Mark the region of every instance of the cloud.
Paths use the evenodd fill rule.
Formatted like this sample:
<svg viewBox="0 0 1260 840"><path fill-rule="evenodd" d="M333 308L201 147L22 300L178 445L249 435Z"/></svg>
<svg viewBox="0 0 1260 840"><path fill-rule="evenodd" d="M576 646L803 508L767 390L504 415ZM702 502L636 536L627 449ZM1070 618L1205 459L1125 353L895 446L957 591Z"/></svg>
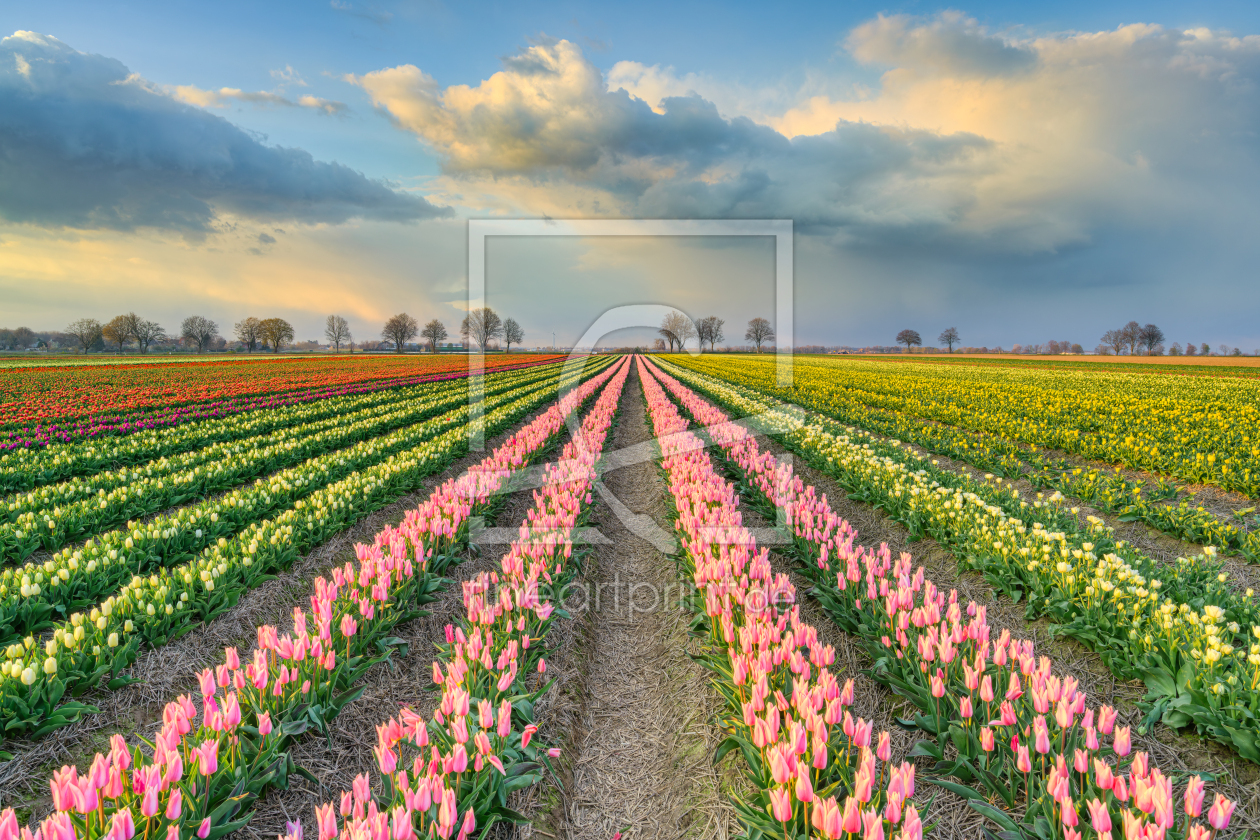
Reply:
<svg viewBox="0 0 1260 840"><path fill-rule="evenodd" d="M212 230L221 214L274 222L339 223L355 218L408 221L450 214L420 197L402 193L342 165L317 161L300 149L267 146L229 122L181 102L133 74L116 59L77 52L57 39L31 32L19 32L0 41L0 219L43 226L126 230L152 228L175 230L194 237ZM273 95L240 94L241 98Z"/></svg>
<svg viewBox="0 0 1260 840"><path fill-rule="evenodd" d="M350 3L343 0L330 0L330 7L342 13L382 26L389 24L393 17L392 12L380 11L372 7L364 8L359 8Z"/></svg>
<svg viewBox="0 0 1260 840"><path fill-rule="evenodd" d="M1015 44L989 33L974 20L954 11L949 11L927 21L906 15L880 16L855 28L846 41L849 51L861 62L927 70L955 75L1000 75L1028 69L1036 62L1036 52L1025 45Z"/></svg>
<svg viewBox="0 0 1260 840"><path fill-rule="evenodd" d="M310 108L318 110L328 115L339 115L348 110L348 106L344 103L336 101L320 98L310 95L304 95L298 98L297 104L302 107Z"/></svg>
<svg viewBox="0 0 1260 840"><path fill-rule="evenodd" d="M998 151L996 167L974 183L976 202L957 226L958 233L984 237L993 249L1004 241L1014 250L1034 253L1089 246L1121 230L1164 236L1169 229L1226 231L1257 214L1256 187L1260 184L1256 140L1260 133L1260 36L1239 37L1205 30L1178 31L1143 23L1101 32L1057 34L1015 41L986 31L974 21L950 14L926 19L882 17L856 28L845 43L860 60L891 66L883 75L879 89L859 99L810 98L771 123L786 136L823 135L839 122L860 121L883 125L912 125L944 134L967 132L989 139Z"/></svg>
<svg viewBox="0 0 1260 840"><path fill-rule="evenodd" d="M286 65L283 70L274 69L270 71L270 75L282 86L287 86L294 85L306 88L307 84L291 65Z"/></svg>
<svg viewBox="0 0 1260 840"><path fill-rule="evenodd" d="M347 111L348 107L345 103L320 98L310 95L304 95L294 101L278 93L261 91L250 92L235 88L224 87L217 90L205 90L192 86L177 86L172 89L173 97L189 104L205 108L225 108L233 101L244 102L262 106L301 107L313 109L327 115L341 115Z"/></svg>
<svg viewBox="0 0 1260 840"><path fill-rule="evenodd" d="M878 86L850 97L809 96L772 115L737 106L736 96L718 109L711 79L623 61L605 75L567 40L537 44L503 61L503 69L477 84L441 87L419 67L404 65L350 77L396 125L414 133L442 160L449 200L483 199L491 212L683 217L791 217L807 232L833 237L838 244L897 254L1008 254L1030 258L1088 247L1117 231L1163 233L1180 224L1225 231L1256 215L1260 110L1260 37L1198 30L1182 32L1142 23L1109 31L1028 37L990 31L971 19L953 12L930 17L881 16L852 29L843 45L859 62L886 68Z"/></svg>
<svg viewBox="0 0 1260 840"><path fill-rule="evenodd" d="M620 88L615 91L573 43L560 41L533 46L504 61L505 69L475 87L457 85L441 90L431 77L411 64L349 78L401 127L414 132L440 156L447 174L467 182L490 178L500 190L531 187L554 194L572 188L578 206L613 214L676 217L794 217L802 227L838 230L856 238L932 230L949 224L973 202L970 183L990 166L991 143L970 133L942 134L899 127L843 122L825 135L793 141L774 129L743 117L723 118L712 103L696 95L667 96L654 108Z"/></svg>
<svg viewBox="0 0 1260 840"><path fill-rule="evenodd" d="M257 238L260 243L265 244L274 244L277 240L272 236L264 232L259 233Z"/></svg>

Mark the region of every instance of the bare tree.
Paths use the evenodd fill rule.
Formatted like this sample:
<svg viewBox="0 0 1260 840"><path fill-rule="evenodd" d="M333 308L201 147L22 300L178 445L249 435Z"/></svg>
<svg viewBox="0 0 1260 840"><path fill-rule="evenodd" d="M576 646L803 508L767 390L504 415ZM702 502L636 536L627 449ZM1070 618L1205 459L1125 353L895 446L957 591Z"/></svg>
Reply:
<svg viewBox="0 0 1260 840"><path fill-rule="evenodd" d="M505 345L505 352L510 352L510 348L513 343L520 345L524 337L523 331L519 324L512 318L508 318L503 323L503 334Z"/></svg>
<svg viewBox="0 0 1260 840"><path fill-rule="evenodd" d="M921 336L917 331L910 329L903 329L897 334L896 339L897 343L906 345L908 353L913 346L922 346L922 341Z"/></svg>
<svg viewBox="0 0 1260 840"><path fill-rule="evenodd" d="M384 339L393 345L396 353L404 352L405 344L417 335L419 329L417 319L405 313L400 313L388 319L383 328L381 334Z"/></svg>
<svg viewBox="0 0 1260 840"><path fill-rule="evenodd" d="M697 336L696 326L689 317L676 310L669 313L663 318L659 332L669 340L672 349L675 345L680 351L684 348L687 341Z"/></svg>
<svg viewBox="0 0 1260 840"><path fill-rule="evenodd" d="M295 336L294 330L287 320L280 318L271 318L260 321L258 329L259 333L258 338L264 349L270 344L274 353L278 351L282 345L293 340Z"/></svg>
<svg viewBox="0 0 1260 840"><path fill-rule="evenodd" d="M248 317L242 321L237 323L234 328L236 338L246 346L247 352L252 353L258 346L261 340L261 321L255 317Z"/></svg>
<svg viewBox="0 0 1260 840"><path fill-rule="evenodd" d="M489 306L470 310L463 320L460 331L462 337L477 344L478 348L484 351L491 339L503 336L503 325L500 317Z"/></svg>
<svg viewBox="0 0 1260 840"><path fill-rule="evenodd" d="M1148 354L1153 354L1157 346L1162 344L1165 338L1164 334L1160 328L1153 324L1149 323L1139 329L1139 339L1140 343L1146 350Z"/></svg>
<svg viewBox="0 0 1260 840"><path fill-rule="evenodd" d="M760 316L749 321L744 339L753 342L757 352L760 352L763 344L775 338L775 333L768 320Z"/></svg>
<svg viewBox="0 0 1260 840"><path fill-rule="evenodd" d="M12 331L11 341L16 349L25 349L37 345L39 339L36 333L27 327L19 327Z"/></svg>
<svg viewBox="0 0 1260 840"><path fill-rule="evenodd" d="M1128 348L1130 355L1136 355L1142 340L1142 327L1135 321L1130 321L1120 331L1124 342L1124 346Z"/></svg>
<svg viewBox="0 0 1260 840"><path fill-rule="evenodd" d="M82 318L70 324L66 329L66 333L74 338L82 347L84 355L102 338L103 328L99 321L89 318Z"/></svg>
<svg viewBox="0 0 1260 840"><path fill-rule="evenodd" d="M1127 340L1123 330L1119 330L1113 329L1106 332L1102 338L1102 343L1113 350L1116 355L1120 355L1126 344Z"/></svg>
<svg viewBox="0 0 1260 840"><path fill-rule="evenodd" d="M102 327L102 333L105 340L117 346L117 352L121 353L126 344L131 341L131 331L125 315L118 315Z"/></svg>
<svg viewBox="0 0 1260 840"><path fill-rule="evenodd" d="M658 333L663 337L657 341L663 341L667 347L668 352L673 352L675 346L678 342L678 337L668 328L663 326L658 329Z"/></svg>
<svg viewBox="0 0 1260 840"><path fill-rule="evenodd" d="M696 325L701 347L707 342L712 350L717 342L722 341L724 337L722 329L725 322L716 316L709 316L700 320Z"/></svg>
<svg viewBox="0 0 1260 840"><path fill-rule="evenodd" d="M199 353L204 352L218 333L218 327L215 322L200 315L195 315L185 318L181 326L181 335L187 341L196 345Z"/></svg>
<svg viewBox="0 0 1260 840"><path fill-rule="evenodd" d="M352 341L352 336L348 322L344 317L337 315L328 315L326 321L325 336L338 352L342 344Z"/></svg>
<svg viewBox="0 0 1260 840"><path fill-rule="evenodd" d="M422 337L429 340L432 353L437 353L438 343L449 336L444 325L440 320L435 318L426 324L421 332Z"/></svg>
<svg viewBox="0 0 1260 840"><path fill-rule="evenodd" d="M130 312L127 316L132 338L136 340L140 353L145 354L152 343L166 339L165 329L159 324L139 317Z"/></svg>
<svg viewBox="0 0 1260 840"><path fill-rule="evenodd" d="M1195 356L1198 352L1198 346L1191 342L1187 342L1185 350L1185 356Z"/></svg>
<svg viewBox="0 0 1260 840"><path fill-rule="evenodd" d="M955 327L949 327L942 332L938 337L938 341L947 344L950 353L952 354L953 346L960 341L959 332Z"/></svg>

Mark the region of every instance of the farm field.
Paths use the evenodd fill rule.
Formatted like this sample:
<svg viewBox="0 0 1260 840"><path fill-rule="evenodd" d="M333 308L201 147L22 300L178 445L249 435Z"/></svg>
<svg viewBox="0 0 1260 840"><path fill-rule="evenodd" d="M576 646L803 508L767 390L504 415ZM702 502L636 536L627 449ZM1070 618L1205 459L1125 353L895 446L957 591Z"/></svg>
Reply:
<svg viewBox="0 0 1260 840"><path fill-rule="evenodd" d="M194 420L295 403L458 375L467 370L468 360L462 356L372 356L353 356L298 359L289 358L143 364L28 365L0 370L0 450L37 447L115 433L167 427ZM487 356L487 369L546 363L555 356Z"/></svg>
<svg viewBox="0 0 1260 840"><path fill-rule="evenodd" d="M1260 356L1197 356L1193 357L1157 356L1110 356L1094 355L1079 357L1066 357L1062 355L1008 355L955 353L945 354L866 356L860 358L909 363L960 365L1087 369L1091 367L1102 367L1112 370L1124 370L1175 375L1197 375L1253 377L1260 376Z"/></svg>
<svg viewBox="0 0 1260 840"><path fill-rule="evenodd" d="M593 356L567 371L558 358L513 357L485 373L483 414L469 412L467 378L446 359L295 360L62 370L93 401L79 416L53 372L5 391L31 418L10 432L57 429L0 457L0 840L65 838L184 838L674 837L899 838L1241 837L1260 828L1260 613L1246 580L1259 556L1254 518L1191 505L1207 495L1246 507L1260 491L1259 384L1242 378L798 357L795 389L776 389L773 357ZM1172 561L1121 529L1139 524L1176 536L1188 549ZM172 418L147 428L136 416Z"/></svg>

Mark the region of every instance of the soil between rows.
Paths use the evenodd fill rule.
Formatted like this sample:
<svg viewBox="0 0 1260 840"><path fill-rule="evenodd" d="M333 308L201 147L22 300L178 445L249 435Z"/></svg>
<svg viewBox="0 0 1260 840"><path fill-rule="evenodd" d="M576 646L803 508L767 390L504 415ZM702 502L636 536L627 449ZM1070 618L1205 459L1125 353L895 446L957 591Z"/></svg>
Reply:
<svg viewBox="0 0 1260 840"><path fill-rule="evenodd" d="M721 701L703 669L688 656L696 643L687 636L690 614L679 608L679 580L673 560L625 524L611 503L598 497L590 523L597 532L579 590L567 603L576 620L556 626L564 633L547 667L559 680L538 708L542 736L565 749L558 782L529 791L524 804L535 820L520 836L608 840L620 831L623 838L728 838L738 831L726 791L741 782L728 760L716 771L710 758L722 736L711 723ZM668 492L654 459L606 471L602 485L633 514L652 518L658 528L667 523ZM618 423L605 447L604 456L651 440L638 374L632 370L623 392Z"/></svg>

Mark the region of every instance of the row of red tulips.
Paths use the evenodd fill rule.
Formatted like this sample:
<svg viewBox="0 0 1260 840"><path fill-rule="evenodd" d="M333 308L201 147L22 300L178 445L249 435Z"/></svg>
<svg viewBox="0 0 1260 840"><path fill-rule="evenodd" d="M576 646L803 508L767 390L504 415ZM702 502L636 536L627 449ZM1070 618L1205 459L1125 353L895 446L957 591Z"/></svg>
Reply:
<svg viewBox="0 0 1260 840"><path fill-rule="evenodd" d="M1228 826L1235 804L1218 795L1205 814L1203 780L1190 776L1178 808L1171 780L1141 752L1133 753L1129 728L1115 725L1117 713L1109 707L1090 708L1074 679L1055 675L1047 657L1035 658L1031 641L1013 640L1005 630L993 641L982 604L959 604L955 591L946 596L904 554L895 562L884 545L878 551L855 544L856 532L828 506L827 500L771 454L760 451L754 436L675 379L657 371L661 381L698 422L767 508L783 512L794 539L794 550L817 586L815 591L831 616L861 640L875 662L875 676L918 706L920 713L907 723L930 737L920 741L910 755L936 758L934 772L968 784L931 779L968 798L973 807L1016 836L1077 838L1083 835L1110 838L1112 829L1123 830L1125 838L1208 837Z"/></svg>
<svg viewBox="0 0 1260 840"><path fill-rule="evenodd" d="M0 452L17 447L37 447L89 437L156 429L195 419L221 416L346 393L361 393L363 388L393 387L441 378L467 376L468 360L465 356L412 356L358 357L234 361L178 364L29 367L0 371L0 427ZM556 360L556 356L502 356L485 358L485 369L502 369Z"/></svg>
<svg viewBox="0 0 1260 840"><path fill-rule="evenodd" d="M199 675L201 703L183 695L165 707L162 726L153 740L130 751L121 736L114 736L109 754L97 754L86 773L69 766L55 773L51 783L55 811L34 830L19 827L12 808L0 813L0 840L130 840L135 836L215 840L248 822L250 804L269 787L285 787L296 768L286 750L292 739L311 729L327 732L328 723L364 690L354 685L368 668L388 657L400 642L388 633L400 623L422 614L419 609L444 584L443 573L453 560L456 544L467 535L467 517L486 508L512 474L560 433L567 418L616 373L610 367L562 398L460 479L447 481L428 500L443 522L405 536L356 547L358 560L315 580L310 612L295 607L292 629L284 634L268 624L258 628L258 644L251 656L242 658L235 648L226 649L224 663Z"/></svg>

